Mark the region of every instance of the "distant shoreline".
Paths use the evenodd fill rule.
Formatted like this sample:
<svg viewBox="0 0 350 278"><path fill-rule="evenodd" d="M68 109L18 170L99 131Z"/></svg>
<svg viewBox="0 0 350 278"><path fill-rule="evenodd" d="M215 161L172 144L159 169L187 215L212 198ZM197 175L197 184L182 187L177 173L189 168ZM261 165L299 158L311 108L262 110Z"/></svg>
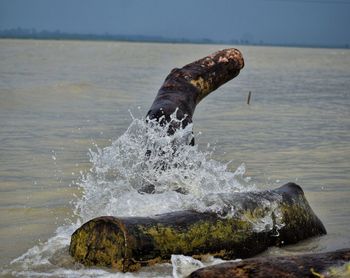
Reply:
<svg viewBox="0 0 350 278"><path fill-rule="evenodd" d="M22 39L45 40L67 40L84 41L106 41L129 42L158 43L190 44L211 44L216 45L220 44L231 45L266 46L273 47L291 47L314 48L344 49L350 49L350 44L340 45L329 45L307 44L291 44L259 42L251 42L247 40L213 40L205 38L199 39L175 38L169 38L158 36L131 35L91 34L80 34L62 33L58 31L53 32L47 31L36 32L35 30L30 30L18 28L16 29L4 30L0 30L0 39Z"/></svg>

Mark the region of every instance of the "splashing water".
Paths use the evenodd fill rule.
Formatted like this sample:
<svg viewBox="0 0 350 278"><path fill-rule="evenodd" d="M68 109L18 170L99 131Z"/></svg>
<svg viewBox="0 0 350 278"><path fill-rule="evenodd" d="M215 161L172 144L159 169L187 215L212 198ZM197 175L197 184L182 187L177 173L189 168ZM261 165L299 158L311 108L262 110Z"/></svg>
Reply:
<svg viewBox="0 0 350 278"><path fill-rule="evenodd" d="M258 190L244 177L245 171L244 163L234 172L227 171L228 164L224 164L212 159L210 151L204 152L188 144L192 139L192 123L183 128L177 129L172 136L167 133L171 123L181 126L181 122L172 114L171 122L163 126L154 120L138 119L134 118L127 131L109 146L102 149L96 146L95 150L89 150L90 159L92 166L88 172L82 173L81 177L77 183L82 191L82 196L75 201L75 214L78 218L76 223L63 226L57 229L55 235L46 242L33 247L24 254L12 261L9 269L3 270L1 274L8 274L16 276L37 277L110 277L170 277L171 265L167 264L148 268L134 274L124 274L105 269L87 268L73 261L68 252L71 234L83 223L95 217L104 215L125 216L144 216L189 209L205 212L213 211L224 217L237 213L233 207L227 207L222 194L252 191ZM271 213L278 216L277 205L262 199L261 203L268 212L254 227L259 230L272 229L272 222ZM182 257L182 264L186 264L187 259Z"/></svg>
<svg viewBox="0 0 350 278"><path fill-rule="evenodd" d="M226 165L210 159L211 153L198 151L198 146L192 146L188 144L192 138L192 124L188 125L183 129L179 129L172 135L168 135L167 131L170 124L162 126L154 120L146 122L142 119L134 119L125 133L108 147L94 151L90 150L90 155L93 166L89 173L85 175L80 183L84 193L83 198L78 200L76 213L81 217L82 221L86 221L97 215L142 216L187 209L205 210L206 206L201 201L203 197L209 194L247 191L254 188L242 186L238 180L243 180L245 169L244 164L233 173L228 171ZM178 121L172 115L172 122ZM150 191L155 194L144 194Z"/></svg>

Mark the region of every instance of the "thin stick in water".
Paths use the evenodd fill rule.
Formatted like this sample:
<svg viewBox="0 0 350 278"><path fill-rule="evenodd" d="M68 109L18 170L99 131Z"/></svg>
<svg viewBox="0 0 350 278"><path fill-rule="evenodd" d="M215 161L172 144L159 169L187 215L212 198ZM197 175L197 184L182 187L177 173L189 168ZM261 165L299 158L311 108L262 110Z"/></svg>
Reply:
<svg viewBox="0 0 350 278"><path fill-rule="evenodd" d="M250 103L251 95L251 91L249 91L247 101L248 106Z"/></svg>

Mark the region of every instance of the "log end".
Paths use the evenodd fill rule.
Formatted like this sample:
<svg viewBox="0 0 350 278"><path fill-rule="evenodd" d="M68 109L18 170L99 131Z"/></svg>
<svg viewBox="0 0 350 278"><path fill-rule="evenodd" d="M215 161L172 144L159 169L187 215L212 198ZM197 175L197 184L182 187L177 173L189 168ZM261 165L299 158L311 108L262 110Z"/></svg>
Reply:
<svg viewBox="0 0 350 278"><path fill-rule="evenodd" d="M278 231L279 235L273 238L274 245L281 246L288 244L292 244L304 239L316 236L327 234L327 232L322 222L314 212L308 202L302 189L299 185L290 182L280 187L278 191L282 196L283 200L280 207L283 218L284 226Z"/></svg>
<svg viewBox="0 0 350 278"><path fill-rule="evenodd" d="M204 58L193 63L196 67L202 69L200 70L192 71L189 75L187 66L184 67L185 71L188 75L188 79L190 80L190 84L197 88L198 92L196 103L198 103L211 92L215 90L222 85L232 79L236 77L244 66L244 61L242 53L238 49L232 48L227 48L229 49L224 49Z"/></svg>
<svg viewBox="0 0 350 278"><path fill-rule="evenodd" d="M170 116L177 110L177 120L184 120L181 127L185 127L188 123L192 122L192 118L196 106L202 99L225 83L236 77L244 66L244 60L240 50L233 48L228 48L214 53L208 56L184 66L183 68L174 68L166 78L146 116L150 119L156 119L163 124L171 121ZM174 128L176 130L179 126Z"/></svg>
<svg viewBox="0 0 350 278"><path fill-rule="evenodd" d="M83 225L72 234L69 252L70 254L76 261L88 266L96 265L99 266L103 266L115 268L124 272L127 262L123 260L126 250L125 241L125 237L122 226L119 222L117 218L105 216L93 219ZM130 266L134 271L138 269L142 266L134 265L134 267Z"/></svg>

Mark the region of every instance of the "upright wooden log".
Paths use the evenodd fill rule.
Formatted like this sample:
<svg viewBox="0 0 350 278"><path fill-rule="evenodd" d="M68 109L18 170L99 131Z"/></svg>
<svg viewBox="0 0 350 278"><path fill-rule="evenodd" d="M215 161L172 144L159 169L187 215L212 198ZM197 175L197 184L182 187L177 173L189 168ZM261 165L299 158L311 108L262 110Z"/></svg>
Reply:
<svg viewBox="0 0 350 278"><path fill-rule="evenodd" d="M182 211L157 215L153 217L118 217L106 216L93 219L86 223L76 230L72 236L69 252L77 261L87 265L97 265L117 268L121 271L136 271L142 266L147 266L159 262L169 261L171 254L178 254L191 255L197 257L208 254L224 259L245 258L255 255L273 245L280 245L293 243L306 238L327 233L324 226L311 209L300 187L292 182L277 189L265 191L222 195L224 202L238 211L230 217L221 217L214 213L203 213L192 211ZM272 217L273 221L272 226L260 229L256 229L255 223L260 222L267 217ZM260 204L264 202L274 202L276 208L272 211ZM284 227L278 227L275 213L279 213Z"/></svg>
<svg viewBox="0 0 350 278"><path fill-rule="evenodd" d="M242 55L239 50L231 48L219 51L199 60L189 64L180 69L176 68L167 76L154 101L146 116L150 119L156 119L162 123L171 122L170 116L177 110L176 116L178 120L182 120L182 127L185 127L188 123L192 122L192 118L196 105L206 96L223 84L237 76L244 65L244 61ZM173 122L169 129L170 134L179 127L177 123Z"/></svg>
<svg viewBox="0 0 350 278"><path fill-rule="evenodd" d="M184 66L180 69L176 68L172 70L165 80L148 112L146 117L147 121L151 120L155 120L163 126L168 123L167 132L170 136L179 128L185 128L188 124L192 122L192 119L196 105L204 98L223 84L236 77L244 66L244 60L240 51L233 48L229 48L214 53L208 56ZM150 193L154 192L154 185L150 184L146 184L138 191L141 193ZM194 138L190 136L182 141L194 146ZM147 149L146 156L150 156L152 151ZM160 168L165 169L168 167L164 162ZM175 121L170 117L176 112ZM173 146L174 152L177 146Z"/></svg>
<svg viewBox="0 0 350 278"><path fill-rule="evenodd" d="M333 277L350 277L350 249L344 249L325 253L312 254L293 256L271 257L263 257L248 259L238 262L229 262L203 268L193 272L189 276L189 278L248 278L252 277L257 278L264 277L275 278L286 277L291 278L316 277L320 278Z"/></svg>

